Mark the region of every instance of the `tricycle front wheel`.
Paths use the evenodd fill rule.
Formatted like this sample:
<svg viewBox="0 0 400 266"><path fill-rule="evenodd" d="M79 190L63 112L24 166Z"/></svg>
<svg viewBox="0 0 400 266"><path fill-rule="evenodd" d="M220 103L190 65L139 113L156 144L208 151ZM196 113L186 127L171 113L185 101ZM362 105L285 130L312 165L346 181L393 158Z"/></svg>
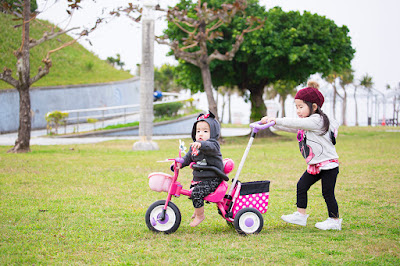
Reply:
<svg viewBox="0 0 400 266"><path fill-rule="evenodd" d="M175 232L179 228L181 220L181 214L178 208L171 200L168 204L164 220L161 220L162 213L164 209L165 200L160 200L155 202L150 206L146 212L145 219L147 227L152 231L158 232L162 232L168 234Z"/></svg>

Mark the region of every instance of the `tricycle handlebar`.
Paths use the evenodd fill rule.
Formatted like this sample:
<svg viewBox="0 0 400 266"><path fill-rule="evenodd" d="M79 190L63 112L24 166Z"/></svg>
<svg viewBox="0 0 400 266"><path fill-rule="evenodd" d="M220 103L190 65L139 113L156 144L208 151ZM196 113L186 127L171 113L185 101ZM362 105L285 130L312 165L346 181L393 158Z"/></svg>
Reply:
<svg viewBox="0 0 400 266"><path fill-rule="evenodd" d="M185 160L181 157L178 157L174 159L177 163L181 163L181 165L184 161Z"/></svg>
<svg viewBox="0 0 400 266"><path fill-rule="evenodd" d="M261 121L256 121L258 122L254 122L250 124L250 127L253 128L254 133L256 133L260 130L263 130L270 127L275 125L275 121L272 121L268 123L264 124L261 123Z"/></svg>

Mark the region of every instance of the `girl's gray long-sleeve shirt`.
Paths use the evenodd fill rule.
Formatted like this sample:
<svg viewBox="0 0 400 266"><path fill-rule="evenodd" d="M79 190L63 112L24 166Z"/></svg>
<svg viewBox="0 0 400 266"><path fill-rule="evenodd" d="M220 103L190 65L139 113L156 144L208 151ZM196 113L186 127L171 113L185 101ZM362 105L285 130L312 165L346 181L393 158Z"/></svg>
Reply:
<svg viewBox="0 0 400 266"><path fill-rule="evenodd" d="M273 127L279 130L296 133L300 130L304 130L304 135L306 139L306 145L311 151L309 156L306 160L309 165L315 164L333 159L337 159L339 158L331 138L331 131L337 136L337 131L339 126L338 122L333 119L329 119L330 125L328 132L322 135L323 119L321 115L317 114L312 114L311 116L304 118L276 118L276 125ZM325 170L334 168L339 165L336 163L329 163L320 168Z"/></svg>

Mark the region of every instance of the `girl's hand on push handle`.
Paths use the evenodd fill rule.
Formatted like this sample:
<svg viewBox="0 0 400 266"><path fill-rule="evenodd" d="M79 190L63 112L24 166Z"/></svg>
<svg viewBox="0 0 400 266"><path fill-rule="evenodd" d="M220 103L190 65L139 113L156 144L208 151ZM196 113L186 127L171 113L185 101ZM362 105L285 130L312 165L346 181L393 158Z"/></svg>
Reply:
<svg viewBox="0 0 400 266"><path fill-rule="evenodd" d="M276 122L276 118L274 117L270 117L266 116L261 119L261 123L264 124L272 122L272 121Z"/></svg>

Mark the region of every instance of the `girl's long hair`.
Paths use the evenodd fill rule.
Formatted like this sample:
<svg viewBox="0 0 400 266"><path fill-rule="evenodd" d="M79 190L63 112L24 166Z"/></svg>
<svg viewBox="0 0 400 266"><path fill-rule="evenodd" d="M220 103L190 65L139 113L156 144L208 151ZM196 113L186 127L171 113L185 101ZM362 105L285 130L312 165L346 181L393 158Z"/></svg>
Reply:
<svg viewBox="0 0 400 266"><path fill-rule="evenodd" d="M330 123L328 116L323 112L321 108L317 105L317 109L316 109L315 113L321 115L323 119L323 128L322 126L323 133L320 134L321 136L325 134L329 131ZM305 101L311 112L313 109L312 107L313 103Z"/></svg>

